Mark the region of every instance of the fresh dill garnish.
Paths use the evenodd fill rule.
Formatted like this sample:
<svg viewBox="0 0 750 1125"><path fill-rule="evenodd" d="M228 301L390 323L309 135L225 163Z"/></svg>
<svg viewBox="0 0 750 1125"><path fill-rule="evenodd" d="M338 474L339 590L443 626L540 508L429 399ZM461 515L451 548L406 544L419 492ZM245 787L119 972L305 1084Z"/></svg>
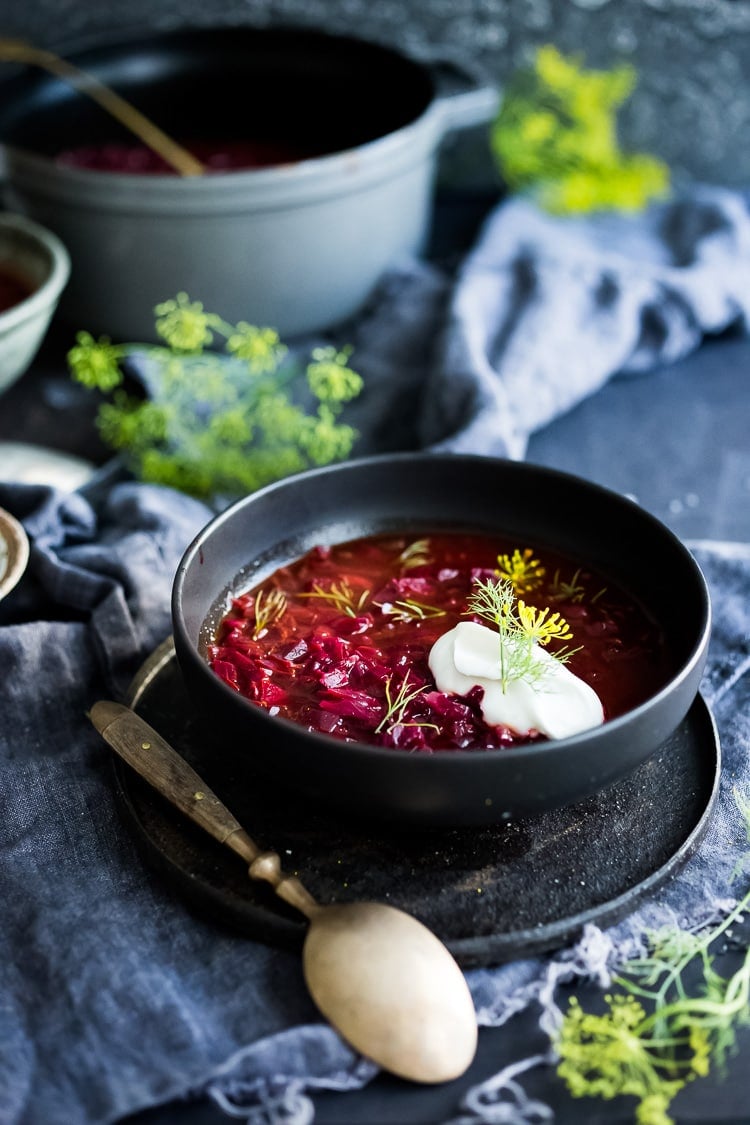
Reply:
<svg viewBox="0 0 750 1125"><path fill-rule="evenodd" d="M555 572L552 582L547 591L548 598L552 601L568 601L578 603L582 601L585 595L585 587L579 584L580 568L575 571L571 579L567 582L561 578L559 568Z"/></svg>
<svg viewBox="0 0 750 1125"><path fill-rule="evenodd" d="M348 616L355 617L364 609L370 595L370 590L366 589L357 594L345 579L339 582L333 582L327 590L314 582L312 592L298 592L297 597L323 600L328 602L340 612Z"/></svg>
<svg viewBox="0 0 750 1125"><path fill-rule="evenodd" d="M249 493L270 482L305 469L344 459L351 451L358 433L338 419L345 405L360 393L364 381L348 364L350 348L315 347L308 362L301 363L291 356L274 328L228 322L184 293L155 307L155 325L161 344L117 343L80 331L67 357L71 376L82 385L102 392L104 399L98 409L97 426L105 444L121 452L133 474L143 480L167 485L199 497L235 497ZM126 375L136 375L146 394L136 396L125 392ZM314 402L310 408L300 405L302 394Z"/></svg>
<svg viewBox="0 0 750 1125"><path fill-rule="evenodd" d="M411 598L391 602L375 603L387 616L391 616L395 622L406 623L437 618L446 615L446 610Z"/></svg>
<svg viewBox="0 0 750 1125"><path fill-rule="evenodd" d="M265 634L270 626L282 616L286 609L287 603L286 595L280 589L273 589L265 596L263 590L259 590L254 599L253 609L255 624L252 636L253 640L258 640Z"/></svg>
<svg viewBox="0 0 750 1125"><path fill-rule="evenodd" d="M476 579L467 603L467 613L481 617L493 623L498 628L500 676L501 688L504 693L511 681L518 680L536 683L549 671L546 664L539 660L535 646L547 646L552 639L563 640L570 639L572 634L566 621L558 612L550 613L548 608L541 609L527 605L521 600L516 601L514 585L510 579ZM553 654L556 660L564 664L575 651L565 648Z"/></svg>
<svg viewBox="0 0 750 1125"><path fill-rule="evenodd" d="M529 64L509 76L498 113L489 130L491 153L509 191L532 193L538 206L557 214L579 214L605 210L639 211L653 199L665 196L669 187L669 168L664 162L644 152L627 153L620 147L618 135L618 110L631 94L636 82L636 70L624 64L605 70L585 68L581 57L562 54L553 44L540 44Z"/></svg>
<svg viewBox="0 0 750 1125"><path fill-rule="evenodd" d="M676 1095L690 1082L709 1073L713 1066L721 1073L735 1045L737 1029L750 1026L750 948L745 950L737 971L725 978L715 970L712 947L741 923L750 908L750 890L718 924L691 930L672 925L646 934L647 953L624 961L614 982L620 991L605 994L605 1012L587 1013L576 998L572 998L553 1041L559 1060L557 1071L574 1097L595 1096L608 1100L625 1094L638 1099L635 1120L641 1125L671 1125L670 1106ZM750 845L750 799L735 792L735 800L745 820L747 839ZM747 869L744 861L734 871Z"/></svg>
<svg viewBox="0 0 750 1125"><path fill-rule="evenodd" d="M409 670L401 682L395 695L392 695L392 675L385 680L386 712L378 725L375 729L375 733L389 732L396 726L409 726L430 727L439 731L438 724L405 721L406 710L409 704L426 689L422 686L411 689L409 683Z"/></svg>
<svg viewBox="0 0 750 1125"><path fill-rule="evenodd" d="M430 541L427 537L413 542L400 553L396 561L402 571L428 565L431 561L431 556L429 552L430 546Z"/></svg>
<svg viewBox="0 0 750 1125"><path fill-rule="evenodd" d="M510 582L516 594L528 593L540 587L546 572L545 568L540 560L536 558L529 547L522 551L515 549L512 555L500 554L497 558L498 568L496 572L500 578Z"/></svg>

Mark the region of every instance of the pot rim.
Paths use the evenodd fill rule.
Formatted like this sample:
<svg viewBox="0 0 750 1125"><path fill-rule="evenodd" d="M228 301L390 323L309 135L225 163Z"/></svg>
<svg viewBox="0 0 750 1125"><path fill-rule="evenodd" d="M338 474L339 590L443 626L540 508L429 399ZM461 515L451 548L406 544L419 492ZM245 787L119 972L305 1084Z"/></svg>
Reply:
<svg viewBox="0 0 750 1125"><path fill-rule="evenodd" d="M365 190L404 174L431 158L441 139L445 115L438 102L433 102L418 119L398 130L354 148L273 167L212 173L201 176L182 177L170 174L135 174L82 169L56 163L54 159L7 145L6 150L7 171L12 184L28 188L38 196L97 206L108 211L153 212L154 204L161 204L174 215L200 207L202 211L240 210L250 207L273 211L301 202L326 199Z"/></svg>

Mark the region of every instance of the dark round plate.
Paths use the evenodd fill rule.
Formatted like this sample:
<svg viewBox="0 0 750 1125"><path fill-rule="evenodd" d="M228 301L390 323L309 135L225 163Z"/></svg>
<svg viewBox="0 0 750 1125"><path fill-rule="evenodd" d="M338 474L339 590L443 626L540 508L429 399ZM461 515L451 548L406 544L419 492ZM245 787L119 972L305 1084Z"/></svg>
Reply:
<svg viewBox="0 0 750 1125"><path fill-rule="evenodd" d="M301 800L277 793L274 784L232 754L222 760L207 753L169 639L148 659L131 684L129 703L189 761L261 846L278 851L287 871L297 873L321 903L368 899L388 902L417 916L441 938L464 968L488 965L557 948L576 937L586 922L608 925L621 918L680 869L702 838L717 794L721 750L711 714L700 695L676 731L651 758L623 780L574 805L481 828L413 830L371 828L325 815ZM185 901L199 913L257 940L288 948L301 948L307 924L264 884L251 881L238 858L188 821L117 757L113 759L120 803L128 824L147 858Z"/></svg>

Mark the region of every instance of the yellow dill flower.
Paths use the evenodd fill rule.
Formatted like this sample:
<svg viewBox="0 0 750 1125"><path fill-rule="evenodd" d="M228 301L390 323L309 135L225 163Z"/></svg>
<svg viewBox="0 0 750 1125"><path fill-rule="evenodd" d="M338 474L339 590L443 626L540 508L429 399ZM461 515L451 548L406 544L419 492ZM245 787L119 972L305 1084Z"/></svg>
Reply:
<svg viewBox="0 0 750 1125"><path fill-rule="evenodd" d="M546 572L539 559L535 558L531 549L527 548L522 551L515 549L512 556L505 554L498 555L498 575L511 583L516 594L531 592L540 586Z"/></svg>
<svg viewBox="0 0 750 1125"><path fill-rule="evenodd" d="M311 391L321 402L338 404L350 401L361 391L363 383L361 376L346 366L351 349L337 351L333 346L315 348L312 354L313 360L307 367L307 380Z"/></svg>
<svg viewBox="0 0 750 1125"><path fill-rule="evenodd" d="M156 306L155 310L157 331L172 348L182 352L199 352L213 341L212 325L216 318L205 312L202 303L191 301L186 293L180 292L177 296Z"/></svg>
<svg viewBox="0 0 750 1125"><path fill-rule="evenodd" d="M278 332L271 327L258 327L241 320L236 326L235 330L227 339L227 350L238 358L246 361L253 374L274 372L287 351L286 347L281 344Z"/></svg>
<svg viewBox="0 0 750 1125"><path fill-rule="evenodd" d="M549 617L549 606L542 609L527 605L520 598L517 604L518 618L523 632L528 639L543 646L547 645L552 638L563 640L570 639L572 634L566 620L556 611Z"/></svg>
<svg viewBox="0 0 750 1125"><path fill-rule="evenodd" d="M76 345L68 351L67 359L70 369L75 379L85 386L105 391L110 391L121 384L122 376L118 366L123 350L112 343L108 337L102 336L96 341L89 332L79 332L76 337Z"/></svg>

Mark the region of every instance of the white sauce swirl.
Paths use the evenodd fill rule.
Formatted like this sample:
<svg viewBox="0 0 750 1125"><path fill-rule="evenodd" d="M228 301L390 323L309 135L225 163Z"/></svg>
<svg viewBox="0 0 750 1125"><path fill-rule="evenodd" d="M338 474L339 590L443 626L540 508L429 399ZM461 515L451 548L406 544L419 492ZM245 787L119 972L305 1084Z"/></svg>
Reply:
<svg viewBox="0 0 750 1125"><path fill-rule="evenodd" d="M502 690L498 632L477 623L468 621L459 623L435 642L429 654L428 663L439 691L465 695L475 686L482 687L484 694L480 705L484 721L491 726L506 726L520 735L535 730L553 739L565 738L602 724L604 720L603 706L595 691L539 645L533 645L534 658L543 668L543 672L533 684L521 679L512 680Z"/></svg>

